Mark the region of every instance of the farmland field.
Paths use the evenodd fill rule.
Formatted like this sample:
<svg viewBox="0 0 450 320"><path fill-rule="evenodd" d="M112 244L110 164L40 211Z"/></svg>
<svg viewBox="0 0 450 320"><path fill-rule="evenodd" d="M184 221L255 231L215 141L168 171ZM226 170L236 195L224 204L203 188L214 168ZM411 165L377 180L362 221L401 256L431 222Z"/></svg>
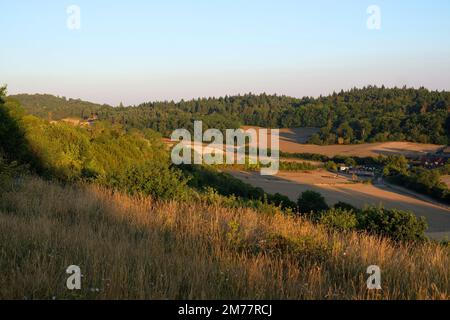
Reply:
<svg viewBox="0 0 450 320"><path fill-rule="evenodd" d="M443 146L431 144L425 144L406 142L390 142L370 143L346 145L328 145L324 146L308 144L305 144L311 135L318 132L318 128L285 128L280 130L280 150L284 152L293 153L309 153L320 154L331 157L338 155L344 155L362 157L368 157L381 155L400 154L415 157L438 151ZM243 129L253 128L257 130L261 127L244 126Z"/></svg>
<svg viewBox="0 0 450 320"><path fill-rule="evenodd" d="M382 205L387 208L398 209L414 212L416 215L425 217L429 226L428 235L434 238L440 239L450 235L450 209L444 205L426 201L421 196L416 196L412 193L407 193L397 188L393 188L385 184L377 185L355 183L344 177L335 175L323 170L314 170L316 171L294 172L281 172L276 176L262 176L257 172L230 171L229 173L245 182L257 187L260 187L270 194L279 193L288 196L291 200L296 201L299 195L306 190L311 190L319 192L324 196L329 205L342 201L361 208L367 205Z"/></svg>

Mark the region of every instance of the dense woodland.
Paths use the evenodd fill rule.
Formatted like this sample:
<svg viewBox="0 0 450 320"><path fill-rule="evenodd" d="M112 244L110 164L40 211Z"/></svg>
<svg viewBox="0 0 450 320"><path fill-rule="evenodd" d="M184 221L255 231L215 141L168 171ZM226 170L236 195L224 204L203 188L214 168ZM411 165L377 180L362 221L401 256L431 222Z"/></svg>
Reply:
<svg viewBox="0 0 450 320"><path fill-rule="evenodd" d="M236 128L242 125L254 125L279 128L292 127L317 127L321 129L319 133L311 137L310 142L316 144L355 143L402 140L425 143L448 144L450 129L450 92L430 91L426 89L370 87L354 89L316 98L305 97L300 99L283 96L261 94L257 95L251 94L218 98L205 98L188 101L172 102L151 102L131 107L99 105L77 100L56 97L49 95L18 95L10 97L19 101L29 113L47 119L58 120L69 117L86 118L96 113L99 119L122 124L126 129L135 128L140 129L149 128L168 136L176 128L192 128L194 120L203 120L206 128L211 127L222 129L229 128Z"/></svg>

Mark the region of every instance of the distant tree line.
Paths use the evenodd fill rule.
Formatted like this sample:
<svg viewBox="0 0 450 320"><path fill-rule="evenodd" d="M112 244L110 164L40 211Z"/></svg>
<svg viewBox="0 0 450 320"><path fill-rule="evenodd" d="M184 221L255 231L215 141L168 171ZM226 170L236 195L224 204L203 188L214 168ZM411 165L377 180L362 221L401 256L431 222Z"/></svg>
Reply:
<svg viewBox="0 0 450 320"><path fill-rule="evenodd" d="M220 129L229 128L236 128L242 125L252 125L275 128L296 127L317 127L321 130L310 138L310 143L319 144L344 144L401 140L425 143L448 144L450 128L450 92L430 91L426 89L392 88L370 86L359 89L353 89L317 98L305 97L300 99L284 96L262 94L258 95L250 94L217 98L205 98L176 102L171 101L146 103L131 107L112 107L45 95L17 95L12 98L19 100L30 113L46 118L60 119L66 117L86 117L93 113L98 114L99 119L122 124L126 128L149 128L168 136L175 128L192 128L194 120L203 120L206 128L211 127Z"/></svg>

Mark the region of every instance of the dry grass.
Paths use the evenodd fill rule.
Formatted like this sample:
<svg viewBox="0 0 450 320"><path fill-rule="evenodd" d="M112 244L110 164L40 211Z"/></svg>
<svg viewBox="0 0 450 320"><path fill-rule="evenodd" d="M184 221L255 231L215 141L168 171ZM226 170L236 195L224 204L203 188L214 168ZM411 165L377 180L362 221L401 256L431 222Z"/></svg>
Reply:
<svg viewBox="0 0 450 320"><path fill-rule="evenodd" d="M330 233L303 220L280 215L269 216L246 209L235 210L202 203L155 202L150 199L134 198L92 186L61 186L38 179L29 179L17 190L0 194L0 298L25 299L50 298L65 299L83 298L92 299L343 299L450 299L450 249L435 244L413 245L396 245L387 240L355 233L347 234ZM79 265L83 271L82 290L78 292L68 291L65 287L66 278L65 269L72 264ZM382 272L382 292L369 292L366 288L366 268L373 264L380 265Z"/></svg>

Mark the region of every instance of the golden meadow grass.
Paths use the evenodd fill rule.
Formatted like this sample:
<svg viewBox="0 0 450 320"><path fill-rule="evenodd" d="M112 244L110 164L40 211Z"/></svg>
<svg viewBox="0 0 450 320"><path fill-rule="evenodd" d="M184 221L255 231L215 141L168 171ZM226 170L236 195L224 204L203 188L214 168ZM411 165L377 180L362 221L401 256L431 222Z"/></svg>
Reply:
<svg viewBox="0 0 450 320"><path fill-rule="evenodd" d="M14 190L0 194L0 299L261 299L450 299L450 249L433 243L418 245L398 245L386 239L355 233L346 234L327 231L302 219L279 215L267 215L247 209L230 209L204 203L160 202L140 197L132 197L94 186L64 186L30 177ZM366 270L369 265L379 265L382 271L382 290L377 292L366 290ZM66 287L66 268L72 264L80 266L83 274L81 291L69 291Z"/></svg>

